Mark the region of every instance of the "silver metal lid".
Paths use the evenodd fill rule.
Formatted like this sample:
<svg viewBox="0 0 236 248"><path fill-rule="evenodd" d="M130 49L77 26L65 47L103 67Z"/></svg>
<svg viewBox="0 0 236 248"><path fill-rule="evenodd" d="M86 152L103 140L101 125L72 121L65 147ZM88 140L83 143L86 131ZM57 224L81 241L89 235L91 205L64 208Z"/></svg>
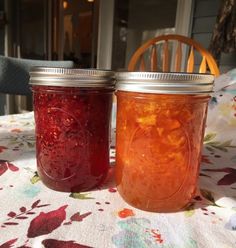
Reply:
<svg viewBox="0 0 236 248"><path fill-rule="evenodd" d="M70 68L48 67L33 67L30 72L30 84L33 85L51 86L74 87L82 87L86 88L95 87L109 88L113 89L115 84L115 75L113 71L106 70L90 69L76 69Z"/></svg>
<svg viewBox="0 0 236 248"><path fill-rule="evenodd" d="M207 94L212 93L213 90L214 76L210 74L201 74L193 73L195 74L185 73L178 73L146 72L117 72L116 75L116 90L139 92L150 93L178 94Z"/></svg>

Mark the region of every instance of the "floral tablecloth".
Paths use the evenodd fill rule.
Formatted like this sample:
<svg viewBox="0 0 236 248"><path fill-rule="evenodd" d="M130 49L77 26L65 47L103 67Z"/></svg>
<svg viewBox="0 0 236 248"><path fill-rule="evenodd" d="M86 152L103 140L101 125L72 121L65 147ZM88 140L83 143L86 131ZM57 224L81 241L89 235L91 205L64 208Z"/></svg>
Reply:
<svg viewBox="0 0 236 248"><path fill-rule="evenodd" d="M165 214L145 212L131 207L122 200L115 187L113 178L114 162L114 150L111 151L111 166L109 176L103 186L90 192L78 193L62 193L53 191L45 187L40 180L36 171L35 146L33 113L4 116L0 117L0 248L21 247L72 248L87 247L108 248L112 247L123 248L152 248L156 247L167 248L223 248L236 247L236 89L226 89L215 92L209 105L208 117L199 182L199 191L190 205L182 212Z"/></svg>

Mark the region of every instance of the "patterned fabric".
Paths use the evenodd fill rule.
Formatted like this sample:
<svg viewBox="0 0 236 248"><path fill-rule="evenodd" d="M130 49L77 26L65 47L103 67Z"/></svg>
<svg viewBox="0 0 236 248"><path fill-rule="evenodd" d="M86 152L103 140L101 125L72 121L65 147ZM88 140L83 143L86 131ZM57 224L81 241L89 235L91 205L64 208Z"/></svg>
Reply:
<svg viewBox="0 0 236 248"><path fill-rule="evenodd" d="M0 195L1 199L0 210L0 248L17 247L75 248L79 247L118 248L152 248L156 247L165 248L225 248L236 247L236 112L236 89L232 86L223 90L218 85L218 90L212 98L209 106L208 117L199 181L199 191L189 206L182 212L165 214L145 212L134 208L125 203L119 195L114 184L113 174L114 170L114 150L111 151L111 166L109 175L105 183L100 187L89 192L79 193L64 193L52 191L43 185L36 171L34 126L33 113L4 116L0 117ZM228 79L234 80L232 74L227 74ZM222 83L219 79L217 83Z"/></svg>

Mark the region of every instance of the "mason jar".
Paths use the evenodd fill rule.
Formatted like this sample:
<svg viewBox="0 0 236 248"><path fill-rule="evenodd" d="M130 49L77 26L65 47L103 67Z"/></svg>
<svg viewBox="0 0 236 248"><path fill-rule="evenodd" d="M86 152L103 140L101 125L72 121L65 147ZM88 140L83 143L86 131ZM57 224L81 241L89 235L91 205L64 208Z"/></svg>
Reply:
<svg viewBox="0 0 236 248"><path fill-rule="evenodd" d="M74 69L34 67L30 73L30 83L32 87L35 122L36 146L36 156L38 173L43 183L50 188L58 191L73 192L85 191L100 185L106 177L109 166L109 146L110 124L112 101L112 97L114 89L114 73L109 71L90 69Z"/></svg>
<svg viewBox="0 0 236 248"><path fill-rule="evenodd" d="M208 103L213 86L214 76L207 74L167 73L143 72L121 72L116 75L117 83L117 115L116 138L116 171L115 175L117 188L121 196L131 205L140 209L157 212L170 212L177 211L184 208L191 200L195 195L197 184L206 117Z"/></svg>

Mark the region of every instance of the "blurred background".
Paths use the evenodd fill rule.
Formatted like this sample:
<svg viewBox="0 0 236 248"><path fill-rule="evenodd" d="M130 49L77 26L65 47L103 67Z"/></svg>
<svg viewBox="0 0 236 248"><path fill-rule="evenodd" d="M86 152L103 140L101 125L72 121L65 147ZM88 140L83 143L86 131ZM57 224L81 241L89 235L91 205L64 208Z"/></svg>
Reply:
<svg viewBox="0 0 236 248"><path fill-rule="evenodd" d="M125 70L134 51L148 39L161 34L177 33L191 37L202 44L205 48L209 48L218 16L224 0L111 0L0 0L0 55L22 58L46 60L73 60L78 68L95 68L119 70ZM14 113L32 109L32 99L25 97L20 97L0 95L0 114ZM222 73L236 67L236 50L230 50L226 53L222 52L219 61L220 69Z"/></svg>

